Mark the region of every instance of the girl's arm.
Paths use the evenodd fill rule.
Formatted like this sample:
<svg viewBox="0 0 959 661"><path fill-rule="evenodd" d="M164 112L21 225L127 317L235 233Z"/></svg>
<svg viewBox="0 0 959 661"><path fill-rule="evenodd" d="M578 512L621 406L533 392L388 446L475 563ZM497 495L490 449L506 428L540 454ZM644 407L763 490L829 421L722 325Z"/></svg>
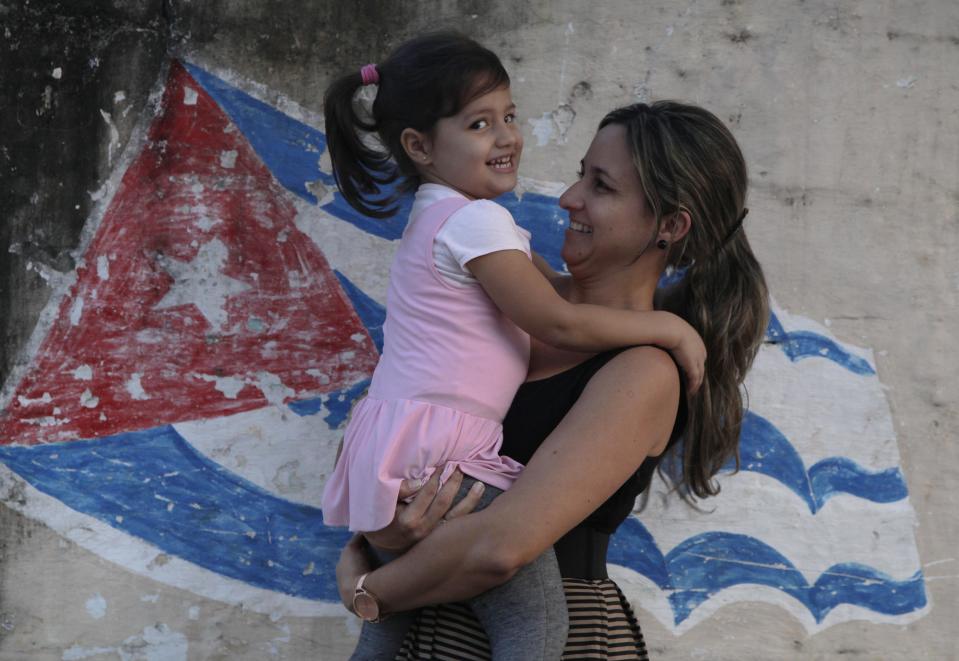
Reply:
<svg viewBox="0 0 959 661"><path fill-rule="evenodd" d="M383 612L406 610L429 604L466 599L506 581L521 567L533 560L612 495L650 454L660 453L666 446L677 412L680 384L675 366L665 353L653 347L635 347L616 356L593 377L576 404L537 451L515 484L483 511L449 520L401 557L369 574L364 585L379 598ZM356 542L345 549L337 570L340 593L349 604L356 581L366 569Z"/></svg>
<svg viewBox="0 0 959 661"><path fill-rule="evenodd" d="M685 373L690 392L695 392L702 380L706 353L704 344L696 331L680 317L665 311L636 311L610 308L597 305L571 303L558 294L525 254L517 250L502 250L478 257L468 262L467 267L499 309L519 327L543 342L563 349L583 351L595 351L640 344L654 344L671 352Z"/></svg>

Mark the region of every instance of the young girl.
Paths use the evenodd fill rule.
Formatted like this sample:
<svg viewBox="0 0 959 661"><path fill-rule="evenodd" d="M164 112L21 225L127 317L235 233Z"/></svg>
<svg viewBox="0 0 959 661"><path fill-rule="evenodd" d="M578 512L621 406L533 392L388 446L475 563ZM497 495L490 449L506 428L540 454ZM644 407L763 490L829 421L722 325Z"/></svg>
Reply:
<svg viewBox="0 0 959 661"><path fill-rule="evenodd" d="M443 480L456 468L486 486L482 506L511 485L523 466L499 453L503 418L528 369L531 336L546 344L587 352L637 344L657 344L673 352L694 390L701 377L705 351L699 336L679 317L663 312L637 312L569 303L559 296L543 274L549 269L529 248L529 234L517 226L508 211L490 200L514 188L523 142L516 119L506 71L495 54L462 35L438 32L405 42L379 65L369 65L334 82L325 96L327 142L337 183L345 199L358 211L377 218L391 215L398 194L417 189L409 221L391 265L384 348L367 397L356 406L345 434L343 451L323 493L324 522L362 532L378 531L392 522L402 480L427 478L438 466L445 465ZM496 659L558 659L566 639L566 608L555 558L549 552L504 584L470 602L487 633ZM356 586L355 610L366 620L354 659L393 658L410 621L401 615L379 624L376 598L362 587L363 577ZM359 116L353 102L359 87L378 84L370 118ZM571 221L569 230L588 239L591 227ZM383 186L398 181L396 196L384 195ZM609 190L608 204L617 205L616 192Z"/></svg>

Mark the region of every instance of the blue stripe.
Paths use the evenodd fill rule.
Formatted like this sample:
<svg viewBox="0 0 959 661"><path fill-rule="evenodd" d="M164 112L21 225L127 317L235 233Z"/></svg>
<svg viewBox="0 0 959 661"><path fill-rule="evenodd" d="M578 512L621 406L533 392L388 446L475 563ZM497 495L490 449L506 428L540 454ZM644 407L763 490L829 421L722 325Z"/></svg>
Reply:
<svg viewBox="0 0 959 661"><path fill-rule="evenodd" d="M687 539L663 556L649 532L636 518L630 516L618 530L610 545L609 562L633 569L646 576L668 594L676 625L686 620L695 609L721 590L738 585L763 585L777 589L793 597L805 606L819 624L831 610L842 604L851 604L885 615L899 615L925 608L927 601L921 569L905 580L899 581L871 567L855 563L840 563L831 566L811 585L787 558L770 546L751 536L721 532L707 532Z"/></svg>
<svg viewBox="0 0 959 661"><path fill-rule="evenodd" d="M741 469L766 475L780 482L804 500L812 513L818 512L831 497L844 493L878 503L888 503L904 499L909 495L904 476L897 466L879 471L869 471L846 457L833 457L822 460L807 471L800 455L782 433L768 420L752 412L747 412L744 418L740 439Z"/></svg>
<svg viewBox="0 0 959 661"><path fill-rule="evenodd" d="M775 314L771 313L766 335L766 343L778 345L792 362L797 362L805 358L815 357L829 360L856 374L863 375L874 375L875 371L868 361L847 351L837 342L820 334L809 331L786 331Z"/></svg>
<svg viewBox="0 0 959 661"><path fill-rule="evenodd" d="M170 425L155 429L121 434L96 440L28 447L0 447L0 459L39 490L58 499L71 508L150 543L163 551L209 570L258 587L309 599L339 601L333 565L349 535L345 530L324 527L321 510L280 499L196 452Z"/></svg>
<svg viewBox="0 0 959 661"><path fill-rule="evenodd" d="M299 415L304 416L314 415L318 413L325 407L328 412L324 420L330 428L336 429L342 425L346 420L354 402L358 398L364 393L371 383L371 379L364 379L347 388L315 398L306 399L292 402L288 404L289 408Z"/></svg>
<svg viewBox="0 0 959 661"><path fill-rule="evenodd" d="M744 417L739 441L740 469L763 474L781 483L805 502L811 513L816 514L830 498L843 493L876 503L888 503L905 499L909 494L904 476L898 466L875 471L866 469L846 457L832 457L821 460L807 470L801 456L790 442L772 422L748 410ZM681 441L661 462L661 469L675 481L680 477L682 454ZM732 459L723 469L731 473L735 465Z"/></svg>

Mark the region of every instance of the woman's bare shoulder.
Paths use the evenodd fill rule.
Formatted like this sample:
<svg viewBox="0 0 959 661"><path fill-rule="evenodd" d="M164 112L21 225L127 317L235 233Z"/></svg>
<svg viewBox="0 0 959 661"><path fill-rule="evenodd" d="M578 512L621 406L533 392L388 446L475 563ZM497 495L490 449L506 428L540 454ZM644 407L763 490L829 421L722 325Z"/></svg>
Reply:
<svg viewBox="0 0 959 661"><path fill-rule="evenodd" d="M640 461L647 456L658 455L665 449L679 407L681 388L679 369L666 351L654 346L640 346L621 351L596 373L584 390L580 401L593 415L610 422L605 430L611 442L615 442L621 447L630 446L638 441L643 450L636 458Z"/></svg>
<svg viewBox="0 0 959 661"><path fill-rule="evenodd" d="M668 352L658 347L650 345L643 345L629 348L621 352L608 361L592 380L607 386L629 386L651 388L664 394L678 393L681 384L678 367Z"/></svg>

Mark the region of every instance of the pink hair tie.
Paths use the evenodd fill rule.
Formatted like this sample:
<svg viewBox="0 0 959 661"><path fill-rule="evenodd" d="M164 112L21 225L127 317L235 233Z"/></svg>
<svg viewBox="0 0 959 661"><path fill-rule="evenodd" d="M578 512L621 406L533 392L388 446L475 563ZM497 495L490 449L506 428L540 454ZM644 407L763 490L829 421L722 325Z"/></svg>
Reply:
<svg viewBox="0 0 959 661"><path fill-rule="evenodd" d="M360 70L363 85L377 84L379 81L379 74L375 64L371 63L363 66Z"/></svg>

